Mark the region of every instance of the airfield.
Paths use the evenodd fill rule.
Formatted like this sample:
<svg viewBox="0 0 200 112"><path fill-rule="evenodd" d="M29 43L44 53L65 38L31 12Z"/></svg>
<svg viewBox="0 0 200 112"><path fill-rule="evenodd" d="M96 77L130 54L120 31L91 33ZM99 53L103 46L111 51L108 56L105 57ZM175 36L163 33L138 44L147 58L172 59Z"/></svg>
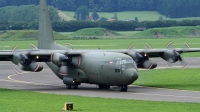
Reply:
<svg viewBox="0 0 200 112"><path fill-rule="evenodd" d="M36 73L27 72L23 72L23 74L17 74L12 70L15 65L10 62L1 62L0 65L1 72L0 75L0 88L23 90L34 91L44 93L49 93L65 95L73 95L84 96L95 97L112 98L129 99L144 100L159 101L180 102L191 102L200 103L200 92L196 91L179 90L149 87L130 85L128 91L129 92L123 92L121 93L117 91L116 87L111 87L111 89L109 90L99 90L97 86L88 84L83 84L79 86L79 89L75 90L67 90L62 82L62 80L58 79L48 67L44 64L44 69L42 72ZM185 58L185 62L190 62L189 68L200 68L200 58ZM157 58L156 60L158 63L158 68L156 69L166 69L166 67L163 60ZM172 66L175 68L181 68L181 67L178 63ZM156 59L151 59L154 60Z"/></svg>

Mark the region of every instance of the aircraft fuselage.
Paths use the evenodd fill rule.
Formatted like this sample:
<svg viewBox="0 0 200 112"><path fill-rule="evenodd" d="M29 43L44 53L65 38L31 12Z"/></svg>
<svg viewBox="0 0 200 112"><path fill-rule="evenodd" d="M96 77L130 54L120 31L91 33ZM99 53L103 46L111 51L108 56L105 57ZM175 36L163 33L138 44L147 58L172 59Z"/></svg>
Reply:
<svg viewBox="0 0 200 112"><path fill-rule="evenodd" d="M81 83L87 83L104 85L113 86L124 85L128 85L132 83L138 78L136 62L135 64L134 60L129 56L121 53L103 52L86 52L81 56L73 57L71 63L73 63L69 66L68 64L69 71L68 69L68 75L64 75L64 77L68 77L74 79L76 82ZM57 74L58 77L63 77L58 73L58 69L55 69L55 67L53 67L53 71ZM51 65L50 68L52 68Z"/></svg>

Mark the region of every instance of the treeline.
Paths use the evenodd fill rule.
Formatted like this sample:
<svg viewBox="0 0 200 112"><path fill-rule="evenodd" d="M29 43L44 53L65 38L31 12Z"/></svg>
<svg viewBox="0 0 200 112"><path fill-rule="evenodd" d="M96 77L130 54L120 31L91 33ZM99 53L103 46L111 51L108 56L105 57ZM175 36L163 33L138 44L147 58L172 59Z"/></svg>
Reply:
<svg viewBox="0 0 200 112"><path fill-rule="evenodd" d="M190 17L200 16L200 7L199 9L200 4L200 0L47 0L48 4L54 6L60 10L74 11L81 6L87 6L92 12L94 8L98 11L103 12L108 12L127 11L157 11L164 15L171 18ZM37 5L39 4L39 0L0 0L0 7L9 6L17 6L22 5L33 4Z"/></svg>
<svg viewBox="0 0 200 112"><path fill-rule="evenodd" d="M158 0L157 6L157 10L162 14L167 16L166 17L176 18L187 17L193 17L200 16L200 7L199 9L200 4L200 0Z"/></svg>
<svg viewBox="0 0 200 112"><path fill-rule="evenodd" d="M0 20L13 21L26 21L30 22L34 21L38 21L39 13L39 7L34 5L24 5L20 6L9 6L0 8ZM51 6L49 7L50 15L51 19L55 21L59 21L60 19L59 15L58 17L58 13L57 9Z"/></svg>
<svg viewBox="0 0 200 112"><path fill-rule="evenodd" d="M73 20L75 21L56 21L52 22L52 26L54 31L63 32L71 32L79 30L85 28L96 28L98 27L105 28L116 31L133 31L137 29L141 29L146 28L146 29L151 28L163 27L180 26L193 26L200 25L200 20L186 20L178 21L172 20L154 21L144 21L140 22L134 21L115 21L111 22L105 21L98 21L94 22L88 21L77 21ZM38 22L16 22L0 21L0 30L30 30L28 29L34 30L38 30Z"/></svg>

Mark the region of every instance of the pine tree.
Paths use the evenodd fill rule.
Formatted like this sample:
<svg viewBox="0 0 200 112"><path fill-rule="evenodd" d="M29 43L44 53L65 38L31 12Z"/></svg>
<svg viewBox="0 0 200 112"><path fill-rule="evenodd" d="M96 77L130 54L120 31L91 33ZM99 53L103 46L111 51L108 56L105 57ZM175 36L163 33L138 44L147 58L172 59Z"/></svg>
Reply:
<svg viewBox="0 0 200 112"><path fill-rule="evenodd" d="M95 10L94 10L92 14L92 16L95 21L99 19L99 16Z"/></svg>

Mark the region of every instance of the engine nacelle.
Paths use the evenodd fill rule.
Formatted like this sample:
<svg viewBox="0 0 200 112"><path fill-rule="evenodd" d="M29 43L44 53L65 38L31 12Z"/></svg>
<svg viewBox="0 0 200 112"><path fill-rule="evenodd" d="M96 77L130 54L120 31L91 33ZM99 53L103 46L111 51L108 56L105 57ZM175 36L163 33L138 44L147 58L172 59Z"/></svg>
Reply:
<svg viewBox="0 0 200 112"><path fill-rule="evenodd" d="M165 52L161 55L160 56L161 58L168 62L173 63L177 62L180 56L180 55L177 51L173 50L168 50L164 51Z"/></svg>
<svg viewBox="0 0 200 112"><path fill-rule="evenodd" d="M63 79L63 83L66 84L71 85L75 83L75 79L68 77L64 77Z"/></svg>
<svg viewBox="0 0 200 112"><path fill-rule="evenodd" d="M28 66L24 66L20 63L17 64L17 65L21 70L26 71L39 72L43 70L43 66L39 64L35 63L37 62L32 61Z"/></svg>
<svg viewBox="0 0 200 112"><path fill-rule="evenodd" d="M29 59L25 54L15 53L14 55L13 53L13 58L11 59L13 63L17 65L21 70L26 71L38 72L42 70L43 68L43 66L39 64L38 64L33 60Z"/></svg>
<svg viewBox="0 0 200 112"><path fill-rule="evenodd" d="M60 66L59 70L59 74L65 76L69 75L68 74L68 66L61 65L63 66Z"/></svg>
<svg viewBox="0 0 200 112"><path fill-rule="evenodd" d="M154 62L150 60L147 60L142 63L138 65L138 68L151 69L153 69L157 67L157 63Z"/></svg>
<svg viewBox="0 0 200 112"><path fill-rule="evenodd" d="M63 65L62 64L62 62L67 62L68 61L68 57L62 54L58 53L55 53L51 55L51 57L50 61L56 65L59 66Z"/></svg>
<svg viewBox="0 0 200 112"><path fill-rule="evenodd" d="M135 52L128 52L127 55L128 55L138 64L142 63L144 57L140 54Z"/></svg>

